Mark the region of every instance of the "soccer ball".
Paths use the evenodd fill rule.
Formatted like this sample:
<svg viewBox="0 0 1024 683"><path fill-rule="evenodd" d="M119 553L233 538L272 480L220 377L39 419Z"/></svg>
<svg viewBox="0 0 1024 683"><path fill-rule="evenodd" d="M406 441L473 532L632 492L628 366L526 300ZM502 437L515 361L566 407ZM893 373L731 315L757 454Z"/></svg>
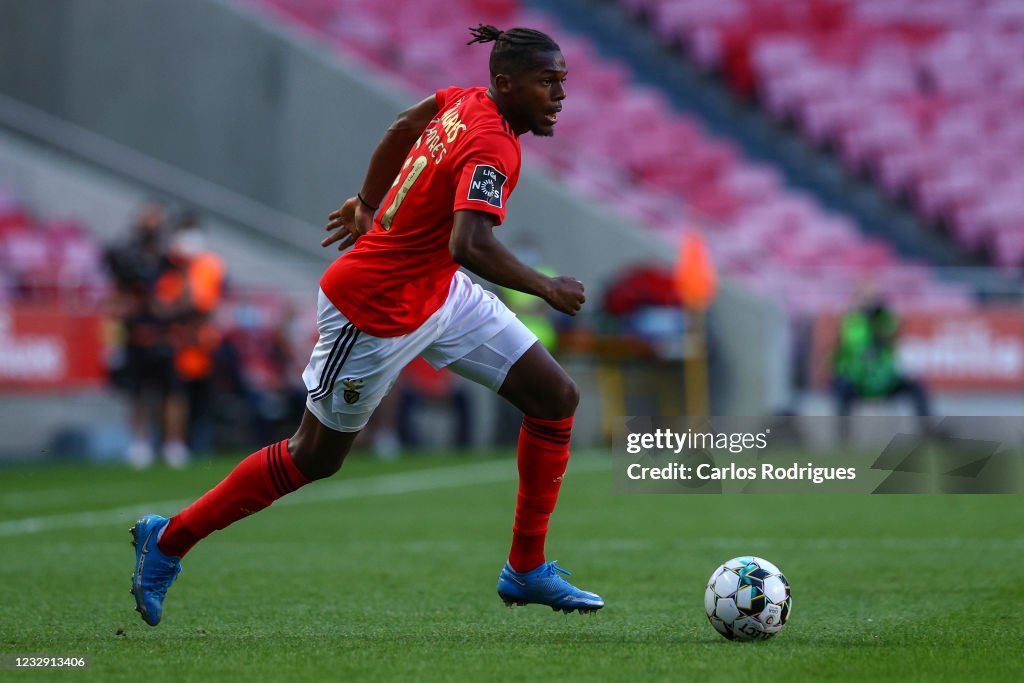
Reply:
<svg viewBox="0 0 1024 683"><path fill-rule="evenodd" d="M792 601L789 583L779 569L769 561L753 556L743 556L729 560L714 571L708 581L705 593L705 607L708 618L713 627L727 639L744 641L769 639L781 630L791 614Z"/></svg>

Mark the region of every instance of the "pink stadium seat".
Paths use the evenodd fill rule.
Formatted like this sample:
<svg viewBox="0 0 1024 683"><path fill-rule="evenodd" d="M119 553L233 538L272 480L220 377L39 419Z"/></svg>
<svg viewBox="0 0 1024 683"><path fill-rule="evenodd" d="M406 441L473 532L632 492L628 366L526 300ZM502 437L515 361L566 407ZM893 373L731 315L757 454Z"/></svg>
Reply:
<svg viewBox="0 0 1024 683"><path fill-rule="evenodd" d="M35 230L9 233L0 238L0 258L10 272L19 275L47 270L50 262L49 253L49 242L43 234Z"/></svg>
<svg viewBox="0 0 1024 683"><path fill-rule="evenodd" d="M0 270L0 305L4 305L13 300L16 294L16 287L14 282L10 275Z"/></svg>
<svg viewBox="0 0 1024 683"><path fill-rule="evenodd" d="M26 298L37 298L53 295L56 284L56 270L49 242L43 233L33 230L21 232L9 233L0 239L0 262L10 275L20 296Z"/></svg>
<svg viewBox="0 0 1024 683"><path fill-rule="evenodd" d="M924 216L933 220L949 216L956 206L976 205L985 192L989 181L982 169L972 164L967 163L962 165L952 165L939 168L936 175L925 178L917 187L917 205Z"/></svg>
<svg viewBox="0 0 1024 683"><path fill-rule="evenodd" d="M761 92L767 109L779 118L795 115L807 102L816 98L819 93L837 90L844 86L845 77L841 71L831 66L820 66L806 64L795 70L782 73L765 81Z"/></svg>
<svg viewBox="0 0 1024 683"><path fill-rule="evenodd" d="M1024 27L1024 6L1016 0L996 0L988 4L983 8L984 18L992 24L999 27L1016 28Z"/></svg>
<svg viewBox="0 0 1024 683"><path fill-rule="evenodd" d="M749 164L735 166L724 173L720 183L725 190L732 195L739 198L745 204L756 204L776 196L782 191L783 180L781 176L774 168L762 165Z"/></svg>
<svg viewBox="0 0 1024 683"><path fill-rule="evenodd" d="M386 65L390 59L390 46L393 42L392 31L388 22L382 17L372 14L349 12L339 14L327 26L330 38L335 46L343 51L370 61L378 65Z"/></svg>
<svg viewBox="0 0 1024 683"><path fill-rule="evenodd" d="M876 61L870 61L861 67L854 75L855 86L862 96L873 100L890 99L913 95L917 89L917 75L910 61L897 61L890 55L883 55Z"/></svg>
<svg viewBox="0 0 1024 683"><path fill-rule="evenodd" d="M844 132L856 126L865 115L865 111L871 107L871 103L857 100L852 100L836 88L823 91L816 97L805 100L797 113L797 119L801 128L809 138L818 143L835 140Z"/></svg>
<svg viewBox="0 0 1024 683"><path fill-rule="evenodd" d="M1007 268L1024 268L1024 223L1018 223L1013 227L1005 227L993 233L991 237L991 248L996 265Z"/></svg>
<svg viewBox="0 0 1024 683"><path fill-rule="evenodd" d="M908 119L898 107L874 108L863 112L863 117L857 120L857 125L841 130L838 139L841 156L851 168L860 169L879 157L883 151L891 153L892 150L914 148L919 146L918 130L914 122Z"/></svg>

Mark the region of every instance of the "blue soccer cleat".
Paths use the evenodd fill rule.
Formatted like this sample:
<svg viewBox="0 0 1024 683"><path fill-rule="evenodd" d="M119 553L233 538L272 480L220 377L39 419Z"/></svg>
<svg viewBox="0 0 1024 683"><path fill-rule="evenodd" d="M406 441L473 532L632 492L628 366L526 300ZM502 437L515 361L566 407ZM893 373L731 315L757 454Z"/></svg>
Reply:
<svg viewBox="0 0 1024 683"><path fill-rule="evenodd" d="M549 605L554 611L592 613L604 607L604 600L596 594L578 589L563 578L562 575L569 576L570 572L559 567L554 561L543 564L529 572L516 572L507 562L499 576L496 590L506 606L534 604Z"/></svg>
<svg viewBox="0 0 1024 683"><path fill-rule="evenodd" d="M180 558L168 556L162 553L157 546L158 533L170 522L165 518L151 513L140 518L130 530L133 536L132 543L136 550L136 567L133 573L131 591L135 598L136 608L145 622L151 626L156 626L161 621L163 602L167 591L181 571Z"/></svg>

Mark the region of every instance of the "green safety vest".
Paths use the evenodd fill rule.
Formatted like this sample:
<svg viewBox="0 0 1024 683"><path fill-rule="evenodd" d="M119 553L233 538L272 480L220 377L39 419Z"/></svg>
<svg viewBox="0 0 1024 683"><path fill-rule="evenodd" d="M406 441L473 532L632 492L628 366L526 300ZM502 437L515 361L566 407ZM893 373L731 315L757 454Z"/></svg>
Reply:
<svg viewBox="0 0 1024 683"><path fill-rule="evenodd" d="M894 316L887 312L882 312L874 322L862 310L845 314L840 323L840 338L834 365L835 375L851 383L858 393L866 397L880 397L892 390L898 380L895 351L890 339L898 324Z"/></svg>

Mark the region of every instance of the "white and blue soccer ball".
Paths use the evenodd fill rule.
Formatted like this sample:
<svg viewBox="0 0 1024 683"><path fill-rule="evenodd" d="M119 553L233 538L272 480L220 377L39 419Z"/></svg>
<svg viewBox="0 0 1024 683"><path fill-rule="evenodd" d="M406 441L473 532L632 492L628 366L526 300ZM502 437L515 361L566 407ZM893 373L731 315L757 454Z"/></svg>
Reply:
<svg viewBox="0 0 1024 683"><path fill-rule="evenodd" d="M789 584L785 576L773 563L755 556L743 556L729 560L714 571L708 581L705 593L705 608L709 621L716 630L728 639L745 641L769 639L779 632L788 621L792 608L792 598Z"/></svg>

